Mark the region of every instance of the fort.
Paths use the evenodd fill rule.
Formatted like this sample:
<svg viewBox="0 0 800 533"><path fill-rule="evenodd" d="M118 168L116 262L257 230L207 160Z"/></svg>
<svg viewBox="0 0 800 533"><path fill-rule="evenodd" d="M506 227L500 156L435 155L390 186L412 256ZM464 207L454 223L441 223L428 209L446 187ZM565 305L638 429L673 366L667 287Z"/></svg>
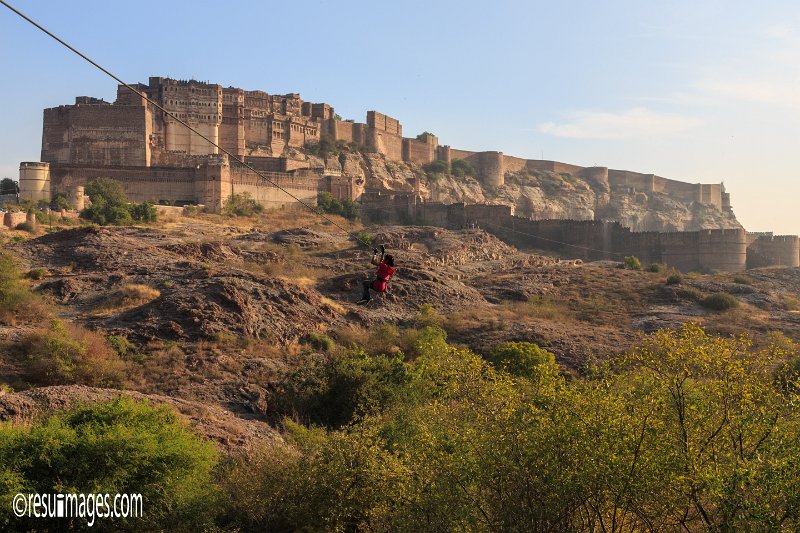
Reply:
<svg viewBox="0 0 800 533"><path fill-rule="evenodd" d="M322 157L310 157L305 149L329 138L367 153L379 153L389 162L403 163L417 169L439 160L449 164L460 159L471 164L481 185L491 191L503 186L508 174L546 172L576 175L600 192L620 187L629 192L662 193L687 204L699 203L722 212L731 212L730 196L721 184L685 183L655 175L598 167L582 167L554 161L522 159L496 151L466 151L439 144L437 136L427 132L413 138L405 137L399 120L376 111L368 111L364 123L341 119L330 104L305 102L295 93L276 95L198 81L151 77L147 84L134 84L134 91L120 84L114 103L87 96L76 97L75 104L44 109L41 161L20 163L20 199L49 202L55 194L63 194L76 209L83 209L85 184L102 176L120 181L131 200L204 205L217 212L232 194L247 193L267 208L291 204L298 199L314 204L320 190L332 193L335 197L361 201L366 214L388 209L393 217L451 227L466 216L479 220L510 241L551 250L555 242L568 243L556 251L575 256L602 257L631 254L648 261L669 263L682 268L706 267L727 270L775 264L797 266L800 256L797 237L753 236L738 228L676 233L633 232L613 222L595 221L532 220L514 216L511 206L467 206L436 204L419 196L419 179L414 194L396 195L394 191L369 189L359 165L347 165ZM189 123L198 133L192 132L178 121ZM528 242L526 234L543 236ZM164 112L146 99L157 102ZM485 211L492 216L476 216Z"/></svg>

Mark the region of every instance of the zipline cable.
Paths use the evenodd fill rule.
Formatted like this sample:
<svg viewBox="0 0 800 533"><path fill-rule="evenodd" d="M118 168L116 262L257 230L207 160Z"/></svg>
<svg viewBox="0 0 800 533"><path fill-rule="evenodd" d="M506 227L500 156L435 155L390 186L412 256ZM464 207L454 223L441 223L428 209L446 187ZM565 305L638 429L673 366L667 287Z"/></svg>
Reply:
<svg viewBox="0 0 800 533"><path fill-rule="evenodd" d="M145 100L156 108L172 118L192 132L225 154L230 158L252 171L264 181L283 192L303 206L349 235L350 231L325 215L320 209L314 207L285 189L236 155L232 153L201 133L175 114L167 110L144 93L138 90L108 70L38 23L14 7L4 0L0 0L0 3L20 17L89 63L108 76ZM355 234L355 240L369 248L372 244Z"/></svg>

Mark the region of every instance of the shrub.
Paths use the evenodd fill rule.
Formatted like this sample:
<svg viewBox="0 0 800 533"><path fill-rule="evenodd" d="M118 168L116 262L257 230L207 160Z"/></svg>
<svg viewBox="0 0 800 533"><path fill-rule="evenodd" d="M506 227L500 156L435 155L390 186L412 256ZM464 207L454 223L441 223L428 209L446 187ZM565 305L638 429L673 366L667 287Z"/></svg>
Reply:
<svg viewBox="0 0 800 533"><path fill-rule="evenodd" d="M368 246L371 246L373 241L373 236L369 233L365 231L364 231L357 233L356 238L359 242Z"/></svg>
<svg viewBox="0 0 800 533"><path fill-rule="evenodd" d="M359 207L357 203L349 199L345 199L340 201L335 198L328 192L320 192L318 195L317 204L320 211L324 213L340 215L350 220L354 220L359 215Z"/></svg>
<svg viewBox="0 0 800 533"><path fill-rule="evenodd" d="M430 326L441 327L443 323L444 319L429 302L420 306L414 322L417 327L425 327Z"/></svg>
<svg viewBox="0 0 800 533"><path fill-rule="evenodd" d="M632 270L641 270L641 262L637 257L633 256L625 256L623 263L624 268Z"/></svg>
<svg viewBox="0 0 800 533"><path fill-rule="evenodd" d="M157 218L157 210L153 204L149 202L144 202L140 204L131 204L129 209L131 216L134 220L147 223L150 222L155 222Z"/></svg>
<svg viewBox="0 0 800 533"><path fill-rule="evenodd" d="M18 269L13 259L8 255L0 253L0 321L7 322L12 322L17 318L32 318L46 314L39 298L30 291L21 281Z"/></svg>
<svg viewBox="0 0 800 533"><path fill-rule="evenodd" d="M475 168L472 164L465 160L461 159L455 159L451 161L451 173L455 176L459 177L470 176L474 176L478 173Z"/></svg>
<svg viewBox="0 0 800 533"><path fill-rule="evenodd" d="M68 210L72 208L72 207L66 197L63 193L56 193L53 197L50 204L51 209L60 211L62 209Z"/></svg>
<svg viewBox="0 0 800 533"><path fill-rule="evenodd" d="M354 416L381 411L397 399L402 386L411 380L410 368L400 357L383 355L371 356L362 350L356 349L335 356L313 359L287 374L278 382L270 405L275 416L293 416L303 421L324 425L328 427L339 427L351 421Z"/></svg>
<svg viewBox="0 0 800 533"><path fill-rule="evenodd" d="M647 270L650 272L655 273L659 273L663 271L665 267L666 266L660 263L653 263L648 266Z"/></svg>
<svg viewBox="0 0 800 533"><path fill-rule="evenodd" d="M507 342L498 346L487 355L486 359L497 368L517 376L530 378L538 375L543 368L555 366L555 355L541 348L537 344L526 342Z"/></svg>
<svg viewBox="0 0 800 533"><path fill-rule="evenodd" d="M739 302L735 297L728 293L722 292L718 292L705 297L701 302L704 307L717 311L722 311L738 307Z"/></svg>
<svg viewBox="0 0 800 533"><path fill-rule="evenodd" d="M34 280L40 280L49 275L50 274L48 270L44 268L34 268L27 272L25 275L26 278Z"/></svg>
<svg viewBox="0 0 800 533"><path fill-rule="evenodd" d="M16 230L29 232L30 233L34 233L35 229L31 223L27 222L18 223L15 227Z"/></svg>
<svg viewBox="0 0 800 533"><path fill-rule="evenodd" d="M75 325L68 325L59 320L53 320L47 329L31 334L23 340L22 347L27 356L29 365L28 370L29 376L35 381L46 384L76 383L90 385L111 386L120 384L124 376L125 364L102 335Z"/></svg>
<svg viewBox="0 0 800 533"><path fill-rule="evenodd" d="M738 274L733 277L733 282L737 284L752 285L754 282L753 278L744 274Z"/></svg>
<svg viewBox="0 0 800 533"><path fill-rule="evenodd" d="M244 192L245 193L231 195L225 202L221 213L228 216L251 216L262 213L264 211L264 207L251 197L250 193Z"/></svg>
<svg viewBox="0 0 800 533"><path fill-rule="evenodd" d="M120 398L108 402L80 406L55 414L31 427L0 425L0 499L7 510L12 495L17 492L46 494L64 492L91 493L141 493L142 499L139 517L124 520L108 518L85 519L71 518L47 518L15 519L10 512L0 515L0 525L19 531L62 531L85 530L87 525L93 525L102 531L119 530L161 531L166 530L198 531L210 529L218 496L212 484L212 473L217 461L217 453L213 445L190 431L168 407L152 407L146 403Z"/></svg>
<svg viewBox="0 0 800 533"><path fill-rule="evenodd" d="M428 173L434 173L445 174L450 172L450 165L446 161L442 160L436 160L432 162L424 165L423 164L423 169Z"/></svg>
<svg viewBox="0 0 800 533"><path fill-rule="evenodd" d="M676 285L681 283L682 281L682 277L680 274L674 273L669 275L666 279L666 284L669 285Z"/></svg>
<svg viewBox="0 0 800 533"><path fill-rule="evenodd" d="M156 220L157 214L155 207L150 203L134 204L129 203L121 183L115 180L104 178L99 178L87 184L85 193L90 199L93 204L81 213L82 217L100 225L131 225L134 220L144 222L151 222Z"/></svg>
<svg viewBox="0 0 800 533"><path fill-rule="evenodd" d="M331 338L326 335L317 333L310 333L307 338L307 342L313 349L324 352L328 352L332 350L335 346L334 342Z"/></svg>

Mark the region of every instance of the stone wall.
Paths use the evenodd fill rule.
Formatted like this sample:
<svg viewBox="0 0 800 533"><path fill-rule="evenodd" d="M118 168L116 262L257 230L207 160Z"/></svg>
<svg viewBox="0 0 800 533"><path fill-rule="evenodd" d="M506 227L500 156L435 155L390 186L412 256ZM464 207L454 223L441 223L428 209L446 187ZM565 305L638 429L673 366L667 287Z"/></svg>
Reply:
<svg viewBox="0 0 800 533"><path fill-rule="evenodd" d="M644 263L664 263L684 271L703 269L737 272L746 269L748 242L747 233L741 229L709 230L670 233L648 232L633 232L615 222L560 220L532 220L514 216L511 207L503 205L476 205L428 203L411 194L383 194L373 192L364 195L362 217L366 222L387 223L409 223L438 226L453 229L465 228L474 223L519 248L553 251L565 257L590 260L611 259L621 261L624 256L634 255Z"/></svg>
<svg viewBox="0 0 800 533"><path fill-rule="evenodd" d="M752 242L747 249L747 268L754 268L779 265L781 266L796 267L800 266L800 239L795 235L785 236L760 235L751 237Z"/></svg>
<svg viewBox="0 0 800 533"><path fill-rule="evenodd" d="M146 166L150 164L150 153L149 138L152 119L149 110L142 106L113 106L108 104L92 105L79 104L72 106L63 106L43 110L43 125L42 162L67 163L94 165L113 165Z"/></svg>

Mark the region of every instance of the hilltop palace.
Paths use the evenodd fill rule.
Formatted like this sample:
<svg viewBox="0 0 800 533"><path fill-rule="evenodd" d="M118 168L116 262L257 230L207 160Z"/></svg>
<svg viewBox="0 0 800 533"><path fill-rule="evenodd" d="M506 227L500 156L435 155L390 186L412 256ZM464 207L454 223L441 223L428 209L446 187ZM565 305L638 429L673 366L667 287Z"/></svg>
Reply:
<svg viewBox="0 0 800 533"><path fill-rule="evenodd" d="M730 197L722 184L690 184L653 175L596 167L586 168L552 161L520 159L497 151L471 152L440 145L435 135L426 133L414 138L403 137L400 121L375 111L368 111L365 123L341 120L329 104L304 102L298 94L274 95L198 81L151 77L148 84L138 84L133 87L230 153L267 176L270 182L236 161L125 86L119 85L114 104L90 97L77 97L74 104L44 109L41 161L20 163L20 195L23 200L49 200L57 193L65 194L72 205L82 208L84 185L100 176L120 181L131 201L161 201L204 205L217 212L230 195L246 192L268 208L295 202L289 194L313 204L319 191L328 191L338 198L370 200L377 192L365 190L363 176L350 175L318 158L308 158L297 149L320 141L324 135L382 154L389 161L422 165L438 160L466 159L476 170L479 181L486 187L503 186L506 172L545 171L574 174L601 188L624 186L651 192L662 192L686 203L697 202L730 211ZM720 233L730 256L718 261L695 252L681 264L709 262L726 270L744 269L747 247L755 240L740 229L702 230ZM379 201L401 203L408 216L425 221L421 213L452 211L452 207L429 204L422 210L420 197L400 198L385 194ZM664 246L651 242L637 254L652 259L664 259ZM781 253L793 267L799 262L796 236ZM511 220L513 213L508 206L491 206L505 211L491 214L492 220ZM705 245L691 243L691 247L706 249ZM598 221L587 221L591 224L609 224ZM561 239L569 241L571 231ZM573 221L562 221L563 228ZM588 235L584 228L577 233ZM458 225L449 218L447 224Z"/></svg>

